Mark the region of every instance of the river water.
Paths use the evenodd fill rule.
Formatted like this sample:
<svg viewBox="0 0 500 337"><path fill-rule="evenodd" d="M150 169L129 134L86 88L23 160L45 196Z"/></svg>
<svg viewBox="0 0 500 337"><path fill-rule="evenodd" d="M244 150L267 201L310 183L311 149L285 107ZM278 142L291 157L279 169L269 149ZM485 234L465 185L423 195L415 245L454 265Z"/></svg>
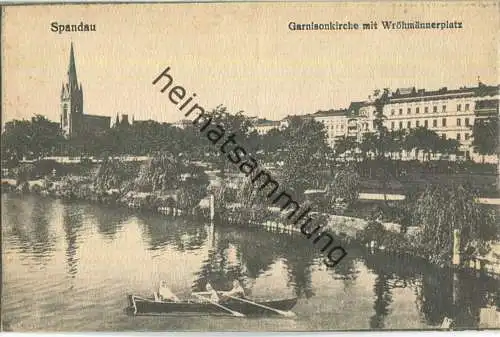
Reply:
<svg viewBox="0 0 500 337"><path fill-rule="evenodd" d="M316 249L304 237L252 229L235 229L155 215L135 214L125 208L114 208L81 202L71 203L44 197L2 194L2 265L3 269L2 316L4 329L16 331L41 331L192 330L196 331L217 330L260 331L275 330L422 329L438 328L445 317L451 317L459 328L472 328L480 326L480 309L499 304L499 282L490 278L438 268L418 260L378 253L372 254L360 248L346 247L349 255L334 269L325 268ZM239 278L252 298L282 298L298 296L299 300L293 311L298 315L294 319L274 317L244 318L202 316L198 317L130 317L124 313L127 293L150 295L160 280L166 280L174 292L180 296L188 296L191 291L200 291L208 280L218 289L228 289L234 278Z"/></svg>

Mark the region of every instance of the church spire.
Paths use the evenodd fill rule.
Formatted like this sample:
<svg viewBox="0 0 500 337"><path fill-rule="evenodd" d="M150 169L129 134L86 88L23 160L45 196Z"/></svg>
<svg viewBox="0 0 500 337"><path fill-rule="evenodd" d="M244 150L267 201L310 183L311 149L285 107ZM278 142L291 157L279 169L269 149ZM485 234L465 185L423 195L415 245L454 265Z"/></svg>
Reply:
<svg viewBox="0 0 500 337"><path fill-rule="evenodd" d="M70 87L74 88L78 88L78 82L77 78L75 61L73 43L71 42L70 56L68 72L68 80Z"/></svg>

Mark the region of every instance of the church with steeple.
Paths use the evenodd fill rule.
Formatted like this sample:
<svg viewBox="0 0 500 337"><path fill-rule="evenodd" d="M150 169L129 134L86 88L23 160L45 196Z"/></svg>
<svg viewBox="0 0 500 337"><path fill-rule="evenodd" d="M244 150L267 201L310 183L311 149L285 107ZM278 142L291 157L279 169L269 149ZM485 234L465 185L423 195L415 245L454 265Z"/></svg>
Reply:
<svg viewBox="0 0 500 337"><path fill-rule="evenodd" d="M103 131L110 128L111 117L84 114L83 105L83 93L82 84L78 82L73 44L71 42L69 65L67 73L67 82L62 85L60 100L61 104L60 125L64 135L67 138L72 138L80 136L89 136Z"/></svg>

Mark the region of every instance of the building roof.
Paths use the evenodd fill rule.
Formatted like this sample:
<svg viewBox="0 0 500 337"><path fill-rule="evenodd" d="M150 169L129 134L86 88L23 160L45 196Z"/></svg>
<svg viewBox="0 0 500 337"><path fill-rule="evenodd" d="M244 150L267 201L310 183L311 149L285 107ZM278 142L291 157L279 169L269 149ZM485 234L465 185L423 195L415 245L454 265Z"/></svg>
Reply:
<svg viewBox="0 0 500 337"><path fill-rule="evenodd" d="M102 120L106 119L111 120L111 117L107 116L94 115L84 114L83 116L84 118L97 119L102 119Z"/></svg>
<svg viewBox="0 0 500 337"><path fill-rule="evenodd" d="M347 109L329 109L331 110L322 111L320 110L309 116L316 117L320 117L339 116L346 116L348 111Z"/></svg>
<svg viewBox="0 0 500 337"><path fill-rule="evenodd" d="M351 102L351 103L347 110L349 110L348 111L347 115L350 117L354 116L358 116L360 108L366 105L366 102L362 101L354 101L356 102Z"/></svg>
<svg viewBox="0 0 500 337"><path fill-rule="evenodd" d="M428 101L433 100L439 97L439 99L451 99L460 97L475 96L487 96L498 95L500 86L489 86L479 83L477 87L462 87L458 89L449 89L446 87L432 91L427 91L424 89L416 89L415 87L409 88L399 88L390 94L388 104L395 103L402 101L408 102L415 101Z"/></svg>
<svg viewBox="0 0 500 337"><path fill-rule="evenodd" d="M275 121L264 119L258 119L254 122L254 126L276 126L280 124L280 121Z"/></svg>

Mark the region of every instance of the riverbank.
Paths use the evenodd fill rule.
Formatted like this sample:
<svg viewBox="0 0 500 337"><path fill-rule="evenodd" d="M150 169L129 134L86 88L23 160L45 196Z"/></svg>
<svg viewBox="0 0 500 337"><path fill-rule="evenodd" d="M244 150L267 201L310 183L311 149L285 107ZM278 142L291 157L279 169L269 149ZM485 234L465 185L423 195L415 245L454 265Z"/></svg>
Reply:
<svg viewBox="0 0 500 337"><path fill-rule="evenodd" d="M101 204L123 206L134 210L160 213L166 216L195 216L207 219L209 215L210 199L206 197L193 203L194 207L187 209L178 207L178 194L174 191L160 193L132 191L124 191L119 189L97 190L83 177L67 177L61 180L39 179L25 181L19 185L15 179L1 179L2 192L31 193L68 200L84 200ZM379 219L375 221L368 218L322 213L315 213L321 220L322 230L330 232L342 243L359 245L372 252L383 251L390 253L421 257L425 259L425 255L416 243L420 228L415 226L404 227L394 222L384 221ZM263 228L272 232L289 233L300 233L299 229L288 224L279 208L267 207L259 209L245 208L241 204L233 203L225 205L218 205L215 209L216 221L234 226L254 227ZM484 272L493 275L500 275L500 244L493 244L491 251L483 256L477 256L462 264L461 268ZM440 265L451 267L451 262Z"/></svg>
<svg viewBox="0 0 500 337"><path fill-rule="evenodd" d="M67 200L81 200L108 205L117 205L124 206L130 209L141 211L155 212L170 216L193 215L204 213L201 207L195 207L190 210L182 209L176 206L177 196L175 193L160 193L132 191L125 192L118 189L99 190L94 187L87 181L81 177L68 177L67 179L55 181L50 181L45 179L29 180L17 185L16 179L2 179L1 182L2 193L8 192L13 193L32 193L45 196Z"/></svg>

